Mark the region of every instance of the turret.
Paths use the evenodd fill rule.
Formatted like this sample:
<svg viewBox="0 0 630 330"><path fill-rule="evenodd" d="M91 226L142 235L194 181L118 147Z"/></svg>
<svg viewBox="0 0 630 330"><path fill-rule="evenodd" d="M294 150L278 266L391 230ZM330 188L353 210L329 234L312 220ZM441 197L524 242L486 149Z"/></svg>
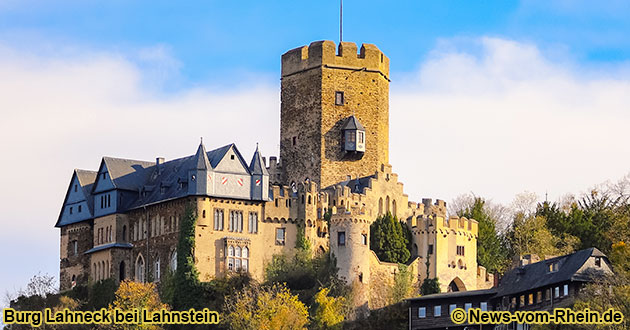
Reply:
<svg viewBox="0 0 630 330"><path fill-rule="evenodd" d="M210 173L212 170L205 147L201 141L196 153L193 157L188 173L188 193L191 195L204 195L208 194L211 186L211 182L209 182L211 177Z"/></svg>
<svg viewBox="0 0 630 330"><path fill-rule="evenodd" d="M249 166L249 170L252 176L251 185L251 198L254 200L265 200L265 201L269 199L269 173L267 169L263 158L257 146Z"/></svg>

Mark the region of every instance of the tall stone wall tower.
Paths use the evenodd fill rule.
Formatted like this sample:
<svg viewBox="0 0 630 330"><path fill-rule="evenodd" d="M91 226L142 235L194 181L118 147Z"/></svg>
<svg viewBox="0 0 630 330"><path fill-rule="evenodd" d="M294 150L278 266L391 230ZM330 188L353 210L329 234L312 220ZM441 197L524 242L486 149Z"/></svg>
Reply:
<svg viewBox="0 0 630 330"><path fill-rule="evenodd" d="M289 51L282 56L281 111L281 127L280 154L286 182L302 182L307 178L316 181L323 188L346 179L349 174L353 177L373 174L381 164L388 164L389 136L389 60L375 45L363 44L359 53L356 44L347 42L340 43L338 49L333 41L320 41ZM356 141L357 148L350 150L346 147Z"/></svg>

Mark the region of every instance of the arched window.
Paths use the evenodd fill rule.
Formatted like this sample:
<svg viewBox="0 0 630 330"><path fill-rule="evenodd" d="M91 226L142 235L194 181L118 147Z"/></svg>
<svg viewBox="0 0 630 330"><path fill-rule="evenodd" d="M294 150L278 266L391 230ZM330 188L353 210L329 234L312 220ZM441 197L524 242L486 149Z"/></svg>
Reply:
<svg viewBox="0 0 630 330"><path fill-rule="evenodd" d="M241 267L241 249L240 247L236 247L235 250L235 261L234 265L236 270L239 270Z"/></svg>
<svg viewBox="0 0 630 330"><path fill-rule="evenodd" d="M275 201L275 207L278 207L278 200L276 197L274 203Z"/></svg>
<svg viewBox="0 0 630 330"><path fill-rule="evenodd" d="M248 270L248 265L249 251L248 247L244 247L242 251L242 269L247 272Z"/></svg>
<svg viewBox="0 0 630 330"><path fill-rule="evenodd" d="M396 200L392 200L392 213L395 217L396 215L397 209Z"/></svg>
<svg viewBox="0 0 630 330"><path fill-rule="evenodd" d="M390 199L388 195L386 198L386 213L389 213L390 211Z"/></svg>
<svg viewBox="0 0 630 330"><path fill-rule="evenodd" d="M104 261L101 261L101 275L100 280L105 279L106 270L106 266Z"/></svg>
<svg viewBox="0 0 630 330"><path fill-rule="evenodd" d="M379 199L379 207L378 214L379 216L383 214L383 201L382 197L380 198Z"/></svg>
<svg viewBox="0 0 630 330"><path fill-rule="evenodd" d="M172 272L176 271L177 267L177 251L173 251L171 255L170 262L170 268Z"/></svg>
<svg viewBox="0 0 630 330"><path fill-rule="evenodd" d="M418 245L414 243L413 246L413 254L414 256L418 256Z"/></svg>
<svg viewBox="0 0 630 330"><path fill-rule="evenodd" d="M141 254L139 254L136 261L136 270L135 279L137 282L144 283L145 281L145 265L144 260Z"/></svg>
<svg viewBox="0 0 630 330"><path fill-rule="evenodd" d="M308 197L308 204L312 204L312 199L310 195Z"/></svg>
<svg viewBox="0 0 630 330"><path fill-rule="evenodd" d="M119 281L124 281L126 278L126 273L124 260L123 262L122 260L119 266Z"/></svg>
<svg viewBox="0 0 630 330"><path fill-rule="evenodd" d="M96 281L98 280L98 268L96 263L94 263L93 266L93 280Z"/></svg>
<svg viewBox="0 0 630 330"><path fill-rule="evenodd" d="M305 202L305 197L303 194L301 197L301 203L304 204Z"/></svg>
<svg viewBox="0 0 630 330"><path fill-rule="evenodd" d="M122 232L122 241L125 242L127 241L127 229L126 225L123 225Z"/></svg>
<svg viewBox="0 0 630 330"><path fill-rule="evenodd" d="M234 271L234 248L231 246L229 246L228 249L228 270L232 271L233 269Z"/></svg>
<svg viewBox="0 0 630 330"><path fill-rule="evenodd" d="M156 256L154 263L154 280L157 282L161 281L160 280L160 257L158 256Z"/></svg>

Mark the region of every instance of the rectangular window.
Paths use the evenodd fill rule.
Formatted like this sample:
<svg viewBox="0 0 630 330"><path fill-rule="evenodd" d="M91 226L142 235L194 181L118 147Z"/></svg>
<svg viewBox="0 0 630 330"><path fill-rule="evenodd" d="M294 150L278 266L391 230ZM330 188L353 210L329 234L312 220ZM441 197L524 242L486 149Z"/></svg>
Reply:
<svg viewBox="0 0 630 330"><path fill-rule="evenodd" d="M81 213L82 211L82 205L79 205L78 208L78 212Z"/></svg>
<svg viewBox="0 0 630 330"><path fill-rule="evenodd" d="M519 301L519 307L525 306L525 295L521 295Z"/></svg>
<svg viewBox="0 0 630 330"><path fill-rule="evenodd" d="M335 94L335 105L340 105L338 106L344 105L344 92L342 91L336 91Z"/></svg>
<svg viewBox="0 0 630 330"><path fill-rule="evenodd" d="M77 192L78 187L76 183L74 186L74 192Z"/></svg>
<svg viewBox="0 0 630 330"><path fill-rule="evenodd" d="M568 296L569 294L569 288L568 284L565 284L563 287L563 296Z"/></svg>
<svg viewBox="0 0 630 330"><path fill-rule="evenodd" d="M338 232L338 246L345 246L346 237L345 236L345 232Z"/></svg>
<svg viewBox="0 0 630 330"><path fill-rule="evenodd" d="M221 231L223 230L223 214L224 214L222 209L215 209L214 212L214 230Z"/></svg>
<svg viewBox="0 0 630 330"><path fill-rule="evenodd" d="M248 225L249 233L257 233L258 231L258 213L256 212L250 212L249 215L249 221Z"/></svg>
<svg viewBox="0 0 630 330"><path fill-rule="evenodd" d="M488 310L487 307L487 302L481 302L480 304L480 308L482 311L486 311Z"/></svg>
<svg viewBox="0 0 630 330"><path fill-rule="evenodd" d="M285 245L285 233L286 229L284 228L277 228L276 231L276 245Z"/></svg>
<svg viewBox="0 0 630 330"><path fill-rule="evenodd" d="M367 234L362 234L362 243L363 245L367 245Z"/></svg>
<svg viewBox="0 0 630 330"><path fill-rule="evenodd" d="M554 298L555 298L559 297L560 293L560 289L559 287L555 287L554 292Z"/></svg>
<svg viewBox="0 0 630 330"><path fill-rule="evenodd" d="M530 305L534 304L534 294L532 293L528 295L528 305Z"/></svg>
<svg viewBox="0 0 630 330"><path fill-rule="evenodd" d="M424 307L420 307L418 310L418 317L421 318L425 318L426 316L426 308Z"/></svg>
<svg viewBox="0 0 630 330"><path fill-rule="evenodd" d="M296 144L297 137L295 136L293 137L292 138L292 145L295 146Z"/></svg>
<svg viewBox="0 0 630 330"><path fill-rule="evenodd" d="M78 241L76 240L75 239L72 243L72 247L73 255L76 256L78 255Z"/></svg>
<svg viewBox="0 0 630 330"><path fill-rule="evenodd" d="M449 307L449 316L457 307L457 305L455 304L450 304Z"/></svg>
<svg viewBox="0 0 630 330"><path fill-rule="evenodd" d="M360 131L358 133L358 142L359 144L363 144L364 142L364 132Z"/></svg>
<svg viewBox="0 0 630 330"><path fill-rule="evenodd" d="M73 214L73 207L70 207L69 212L71 214Z"/></svg>
<svg viewBox="0 0 630 330"><path fill-rule="evenodd" d="M464 307L467 312L471 307L472 309L472 303L465 303Z"/></svg>
<svg viewBox="0 0 630 330"><path fill-rule="evenodd" d="M427 254L431 255L432 254L434 253L434 248L432 244L431 244L429 245L428 246L428 250Z"/></svg>
<svg viewBox="0 0 630 330"><path fill-rule="evenodd" d="M441 305L438 305L434 306L434 317L438 317L441 316Z"/></svg>
<svg viewBox="0 0 630 330"><path fill-rule="evenodd" d="M596 257L595 260L595 266L597 267L601 267L601 257Z"/></svg>
<svg viewBox="0 0 630 330"><path fill-rule="evenodd" d="M548 264L548 272L557 272L558 270L558 266L559 266L557 261Z"/></svg>
<svg viewBox="0 0 630 330"><path fill-rule="evenodd" d="M545 300L548 301L551 299L551 289L546 289L545 292Z"/></svg>

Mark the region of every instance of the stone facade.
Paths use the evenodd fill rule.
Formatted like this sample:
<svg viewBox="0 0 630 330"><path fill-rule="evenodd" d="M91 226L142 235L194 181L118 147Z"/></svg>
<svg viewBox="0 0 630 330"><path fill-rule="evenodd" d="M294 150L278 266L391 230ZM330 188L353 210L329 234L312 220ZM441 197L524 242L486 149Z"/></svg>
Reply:
<svg viewBox="0 0 630 330"><path fill-rule="evenodd" d="M248 165L234 144L207 152L202 142L193 156L167 161L157 157L156 163L104 157L97 172L76 170L74 174L56 226L61 228L60 251L60 281L62 290L81 284L108 278L159 282L165 273L175 269L180 225L187 208L191 207L197 220L195 230L195 261L201 280L208 281L240 269L248 272L256 279L263 280L265 266L275 255L294 253L298 232L303 232L316 253L332 253L336 259L340 278L358 289L359 305L372 308L382 307L383 299L373 290L393 281L398 271L398 265L381 261L370 249L370 225L380 216L390 213L408 226L412 233L412 256L408 265L416 285L427 277L439 279L443 291L480 289L491 286L494 280L476 261L478 229L476 220L461 218L447 218L445 202L423 199L421 203L410 201L404 190L404 186L388 162L388 116L389 60L377 47L365 43L358 52L356 44L344 42L336 49L334 42L322 41L289 51L282 56L281 158L270 157L267 165L258 148ZM364 144L366 148L348 151L343 129L351 117L353 127L360 128L351 136ZM329 222L324 219L326 213L332 214Z"/></svg>
<svg viewBox="0 0 630 330"><path fill-rule="evenodd" d="M327 187L345 179L347 175L358 176L370 175L382 164L388 164L389 136L389 60L375 45L363 44L359 53L354 43L342 42L338 49L332 41L321 41L289 51L282 56L281 117L281 129L280 156L284 163L287 182L302 182L308 178L319 183L321 187ZM348 153L343 150L343 135L342 126L348 117L355 115L366 130L366 153ZM337 92L344 93L340 101L336 97Z"/></svg>

